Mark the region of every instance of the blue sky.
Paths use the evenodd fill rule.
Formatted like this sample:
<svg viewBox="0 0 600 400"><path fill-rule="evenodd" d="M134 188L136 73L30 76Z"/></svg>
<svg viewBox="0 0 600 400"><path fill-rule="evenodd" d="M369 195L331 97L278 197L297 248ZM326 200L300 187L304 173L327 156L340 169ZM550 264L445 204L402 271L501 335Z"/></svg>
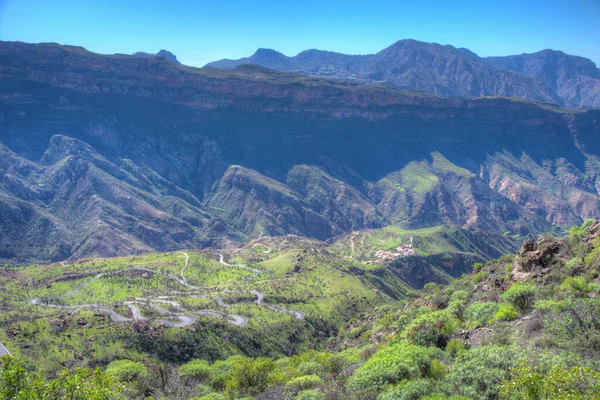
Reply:
<svg viewBox="0 0 600 400"><path fill-rule="evenodd" d="M493 1L484 0L422 1L290 0L163 0L0 0L0 39L33 42L55 42L82 46L97 53L131 53L137 51L156 52L162 48L173 51L184 64L201 66L208 62L224 58L238 58L250 55L259 47L276 49L287 55L294 55L305 49L315 48L353 54L375 53L400 39L408 38L468 48L482 56L517 54L551 48L591 58L600 66L600 0L516 0Z"/></svg>

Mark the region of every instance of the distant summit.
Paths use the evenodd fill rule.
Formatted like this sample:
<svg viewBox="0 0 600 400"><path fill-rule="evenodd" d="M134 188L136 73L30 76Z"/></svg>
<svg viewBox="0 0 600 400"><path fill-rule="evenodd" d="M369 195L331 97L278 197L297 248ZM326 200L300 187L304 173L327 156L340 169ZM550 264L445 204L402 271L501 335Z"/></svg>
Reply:
<svg viewBox="0 0 600 400"><path fill-rule="evenodd" d="M405 89L427 91L440 96L469 98L487 96L499 96L518 97L546 103L553 103L568 108L600 108L600 73L595 64L587 58L569 55L559 51L545 50L538 53L503 57L480 57L469 49L408 39L399 41L375 54L365 55L349 55L312 49L301 52L292 58L272 49L260 49L250 57L234 60L221 60L206 65L223 69L232 69L241 64L255 64L268 68L288 72L297 72L313 76L353 80L361 82L378 83Z"/></svg>
<svg viewBox="0 0 600 400"><path fill-rule="evenodd" d="M171 52L167 50L163 49L158 52L158 53L154 54L145 52L139 52L133 53L134 58L135 57L161 57L166 59L176 64L181 65L181 62L178 61L176 56Z"/></svg>

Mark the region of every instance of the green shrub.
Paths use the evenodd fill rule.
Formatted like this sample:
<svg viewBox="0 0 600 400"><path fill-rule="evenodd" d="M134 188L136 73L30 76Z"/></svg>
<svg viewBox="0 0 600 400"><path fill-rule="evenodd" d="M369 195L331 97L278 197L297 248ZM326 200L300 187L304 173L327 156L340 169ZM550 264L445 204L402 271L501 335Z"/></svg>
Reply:
<svg viewBox="0 0 600 400"><path fill-rule="evenodd" d="M582 258L575 257L573 258L572 258L564 264L564 267L567 273L571 276L573 276L579 274L585 270L585 266L581 259Z"/></svg>
<svg viewBox="0 0 600 400"><path fill-rule="evenodd" d="M425 284L423 288L426 291L431 291L435 289L437 285L435 282L430 282L426 284Z"/></svg>
<svg viewBox="0 0 600 400"><path fill-rule="evenodd" d="M436 392L436 385L431 379L418 379L414 380L405 380L385 391L380 398L382 400L416 400L421 399L425 396L432 394Z"/></svg>
<svg viewBox="0 0 600 400"><path fill-rule="evenodd" d="M594 218L588 218L582 223L581 228L582 230L586 235L591 227L596 221Z"/></svg>
<svg viewBox="0 0 600 400"><path fill-rule="evenodd" d="M63 369L56 379L48 381L36 373L28 372L19 358L3 357L0 361L0 399L30 400L49 399L122 400L126 398L123 394L125 388L112 376L99 370L92 372L84 368L78 368L74 370Z"/></svg>
<svg viewBox="0 0 600 400"><path fill-rule="evenodd" d="M503 381L509 377L509 372L513 365L519 361L521 352L514 348L509 346L483 346L478 348L473 349L459 353L450 371L446 376L446 380L454 389L454 393L474 399L479 399L484 400L496 398L499 388Z"/></svg>
<svg viewBox="0 0 600 400"><path fill-rule="evenodd" d="M600 373L587 368L579 367L575 367L568 369L557 366L554 366L548 373L544 373L537 371L532 371L528 366L523 366L514 370L510 379L503 382L499 392L500 399L523 400L552 399L561 400L573 400L596 399L600 398Z"/></svg>
<svg viewBox="0 0 600 400"><path fill-rule="evenodd" d="M516 282L504 293L503 293L501 297L504 301L509 303L513 305L519 312L523 313L529 311L533 306L535 297L536 287L531 284L524 284L520 282Z"/></svg>
<svg viewBox="0 0 600 400"><path fill-rule="evenodd" d="M179 367L178 372L179 375L184 381L189 382L193 381L200 382L206 382L210 380L211 374L211 368L207 360L198 359L190 362Z"/></svg>
<svg viewBox="0 0 600 400"><path fill-rule="evenodd" d="M513 264L507 264L505 268L505 278L506 280L510 279L510 276L513 269Z"/></svg>
<svg viewBox="0 0 600 400"><path fill-rule="evenodd" d="M414 327L407 333L407 340L411 343L421 346L435 346L441 348L445 348L447 341L447 335L444 334L444 320L439 320L435 322L426 321Z"/></svg>
<svg viewBox="0 0 600 400"><path fill-rule="evenodd" d="M472 279L475 284L479 283L486 279L487 279L490 274L489 271L482 271L474 275Z"/></svg>
<svg viewBox="0 0 600 400"><path fill-rule="evenodd" d="M114 361L109 364L106 369L106 373L120 381L125 382L132 382L137 380L141 377L147 375L147 371L145 366L143 364L129 360L117 360L119 361Z"/></svg>
<svg viewBox="0 0 600 400"><path fill-rule="evenodd" d="M465 312L468 319L477 325L485 326L496 314L499 310L501 306L495 302L486 302L484 303L475 303L471 305L467 308Z"/></svg>
<svg viewBox="0 0 600 400"><path fill-rule="evenodd" d="M585 256L585 263L587 266L591 266L600 256L600 237L596 237L593 241L593 247L591 251Z"/></svg>
<svg viewBox="0 0 600 400"><path fill-rule="evenodd" d="M490 323L492 323L498 321L510 321L515 320L518 316L518 314L515 308L511 305L503 305L491 320Z"/></svg>
<svg viewBox="0 0 600 400"><path fill-rule="evenodd" d="M296 400L321 400L323 399L323 395L321 392L317 392L312 390L304 390L299 393L293 398Z"/></svg>
<svg viewBox="0 0 600 400"><path fill-rule="evenodd" d="M483 263L477 262L473 264L473 272L476 273L480 272L484 265Z"/></svg>
<svg viewBox="0 0 600 400"><path fill-rule="evenodd" d="M541 310L545 312L544 327L545 331L562 339L568 340L579 339L589 337L594 333L600 331L600 304L600 300L587 298L574 298L570 297L562 301L547 301L543 303Z"/></svg>
<svg viewBox="0 0 600 400"><path fill-rule="evenodd" d="M196 398L190 400L227 400L227 397L224 395L220 393L212 393Z"/></svg>
<svg viewBox="0 0 600 400"><path fill-rule="evenodd" d="M348 387L353 390L363 390L367 389L378 390L382 390L389 384L397 383L405 379L413 379L418 377L425 373L429 368L431 361L435 358L443 358L444 353L440 350L436 348L428 348L401 342L387 346L380 350L361 366L355 372L348 382Z"/></svg>
<svg viewBox="0 0 600 400"><path fill-rule="evenodd" d="M456 338L452 338L448 343L445 350L450 354L450 355L455 356L460 352L466 349L466 347L465 343L461 340Z"/></svg>
<svg viewBox="0 0 600 400"><path fill-rule="evenodd" d="M355 328L346 333L348 334L345 336L351 339L355 339L359 337L366 329L366 326L360 326Z"/></svg>
<svg viewBox="0 0 600 400"><path fill-rule="evenodd" d="M350 365L353 364L359 363L361 360L361 351L357 348L349 348L338 353L337 356L342 357L346 363Z"/></svg>
<svg viewBox="0 0 600 400"><path fill-rule="evenodd" d="M437 359L433 359L430 365L429 373L429 377L433 379L440 379L445 375L447 371L447 367L444 363Z"/></svg>
<svg viewBox="0 0 600 400"><path fill-rule="evenodd" d="M316 375L305 375L307 376L302 376L294 378L288 381L285 385L288 390L293 393L297 393L300 391L312 389L322 384L322 381L320 377Z"/></svg>
<svg viewBox="0 0 600 400"><path fill-rule="evenodd" d="M262 392L267 388L270 382L270 375L276 366L272 358L260 357L254 359L246 357L239 357L234 359L231 364L230 375L227 381L226 386L228 392L244 396L248 395L253 396Z"/></svg>
<svg viewBox="0 0 600 400"><path fill-rule="evenodd" d="M229 379L230 373L232 367L232 363L236 360L241 358L241 356L234 356L224 360L218 360L214 362L211 366L210 371L210 384L215 391L220 391L225 390L227 381Z"/></svg>
<svg viewBox="0 0 600 400"><path fill-rule="evenodd" d="M298 370L301 374L306 375L321 375L324 371L324 366L321 364L315 361L308 361L300 363L297 367Z"/></svg>
<svg viewBox="0 0 600 400"><path fill-rule="evenodd" d="M560 285L559 290L564 293L573 295L577 297L586 297L592 290L592 286L588 284L586 278L583 276L578 276L576 277L569 277Z"/></svg>

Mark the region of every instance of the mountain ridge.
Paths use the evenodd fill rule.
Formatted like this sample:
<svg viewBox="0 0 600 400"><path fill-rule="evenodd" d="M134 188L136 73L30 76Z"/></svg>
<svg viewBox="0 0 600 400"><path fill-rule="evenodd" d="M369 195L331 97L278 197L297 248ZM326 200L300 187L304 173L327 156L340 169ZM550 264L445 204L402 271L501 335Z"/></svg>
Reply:
<svg viewBox="0 0 600 400"><path fill-rule="evenodd" d="M235 60L227 59L210 62L207 66L229 69L241 64L256 64L278 70L302 72L309 75L348 79L364 82L382 83L396 87L428 91L446 97L472 97L495 95L522 97L541 102L553 103L570 108L600 108L600 76L598 69L592 61L583 57L569 55L560 51L548 50L519 56L481 57L467 49L407 39L400 40L375 54L353 55L310 49L289 57L270 49L260 49L250 57ZM556 58L562 58L567 61L555 66L554 76L566 64L573 66L569 70L572 76L568 79L553 79L546 74L541 74L521 69L511 64L511 60L518 58L536 58L541 53ZM586 67L582 69L574 67L581 64Z"/></svg>
<svg viewBox="0 0 600 400"><path fill-rule="evenodd" d="M598 110L569 110L523 100L503 98L449 99L422 92L280 72L256 66L242 66L230 71L176 65L164 59L104 56L69 47L0 42L2 82L0 96L0 142L9 162L0 165L0 205L20 240L2 243L3 258L50 260L71 257L122 255L148 250L169 251L191 247L223 246L231 241L240 244L263 235L297 234L325 240L351 231L395 225L410 229L446 224L473 230L525 236L563 227L600 213L599 182ZM64 247L37 245L53 235L64 238ZM17 244L24 250L18 254L13 250Z"/></svg>

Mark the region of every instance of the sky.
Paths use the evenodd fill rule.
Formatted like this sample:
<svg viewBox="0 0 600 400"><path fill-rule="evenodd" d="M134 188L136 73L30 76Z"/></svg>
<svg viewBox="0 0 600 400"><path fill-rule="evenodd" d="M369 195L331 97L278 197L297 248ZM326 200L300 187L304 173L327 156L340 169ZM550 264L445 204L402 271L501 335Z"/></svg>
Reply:
<svg viewBox="0 0 600 400"><path fill-rule="evenodd" d="M164 48L174 53L183 64L198 66L224 58L239 58L251 55L259 48L272 48L292 57L303 50L314 48L350 54L369 54L377 52L401 39L413 39L468 48L481 56L529 53L549 48L587 57L600 66L600 0L416 0L410 1L302 0L9 0L0 0L0 40L33 42L52 42L82 46L93 52L109 54L142 51L154 53Z"/></svg>

